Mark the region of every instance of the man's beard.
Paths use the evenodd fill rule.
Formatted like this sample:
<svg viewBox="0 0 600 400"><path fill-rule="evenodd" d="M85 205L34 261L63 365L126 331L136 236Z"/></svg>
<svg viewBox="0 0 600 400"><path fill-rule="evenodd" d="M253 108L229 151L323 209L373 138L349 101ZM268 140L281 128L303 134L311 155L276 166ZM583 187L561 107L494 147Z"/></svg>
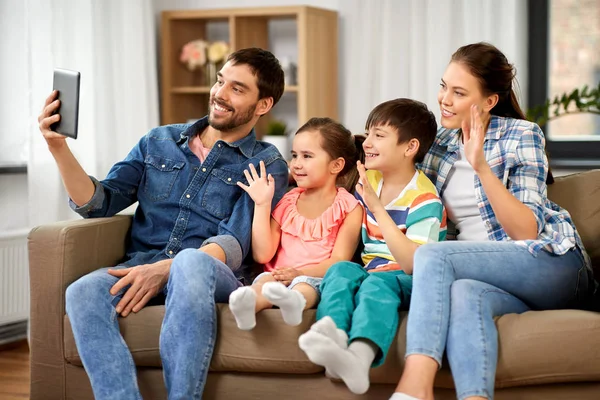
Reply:
<svg viewBox="0 0 600 400"><path fill-rule="evenodd" d="M251 121L254 116L257 104L255 104L248 108L245 112L238 114L235 110L231 113L231 117L227 120L222 122L218 122L212 119L210 111L208 121L210 126L215 129L224 132L233 130L241 126L246 124ZM216 100L212 100L213 105ZM211 109L209 102L209 110ZM231 109L230 107L227 108Z"/></svg>

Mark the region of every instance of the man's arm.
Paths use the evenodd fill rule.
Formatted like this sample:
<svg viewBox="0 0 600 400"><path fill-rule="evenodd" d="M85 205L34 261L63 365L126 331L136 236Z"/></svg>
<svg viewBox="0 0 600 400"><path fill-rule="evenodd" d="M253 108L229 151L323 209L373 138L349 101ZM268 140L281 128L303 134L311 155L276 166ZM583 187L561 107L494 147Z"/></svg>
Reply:
<svg viewBox="0 0 600 400"><path fill-rule="evenodd" d="M144 150L147 137L143 138L131 151L126 159L114 165L105 179L100 182L87 175L68 147L66 137L51 130L50 126L59 120L59 114L53 114L59 105L59 100L54 100L57 92L53 92L48 98L44 109L38 119L40 129L57 164L64 185L70 198L70 204L71 208L85 218L92 217L104 217L114 215L137 201L137 191L144 169Z"/></svg>
<svg viewBox="0 0 600 400"><path fill-rule="evenodd" d="M39 128L58 167L65 188L69 196L77 206L82 206L90 201L95 192L95 186L93 182L85 172L70 150L66 142L66 137L51 130L51 125L60 120L60 114L54 114L60 105L60 101L56 99L58 91L54 91L46 100L44 108L38 118Z"/></svg>
<svg viewBox="0 0 600 400"><path fill-rule="evenodd" d="M213 242L203 246L199 250L215 258L224 263L226 263L226 259L227 261L225 250L218 244Z"/></svg>

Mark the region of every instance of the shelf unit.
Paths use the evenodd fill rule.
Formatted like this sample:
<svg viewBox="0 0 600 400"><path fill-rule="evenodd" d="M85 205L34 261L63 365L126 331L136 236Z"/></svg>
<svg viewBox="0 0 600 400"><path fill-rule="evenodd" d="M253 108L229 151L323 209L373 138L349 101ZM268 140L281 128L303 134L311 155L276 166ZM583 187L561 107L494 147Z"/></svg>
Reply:
<svg viewBox="0 0 600 400"><path fill-rule="evenodd" d="M291 131L314 116L338 118L338 17L335 11L306 6L288 6L282 7L233 8L227 9L166 11L162 12L161 35L161 124L181 123L207 115L210 87L206 85L205 70L189 71L179 60L180 51L187 42L197 39L227 41L233 51L248 47L258 47L270 50L280 59L278 40L287 40L277 37L277 25L291 26L293 46L284 56L290 58L297 65L295 85L286 86L283 97L271 112L260 120L256 128L257 136L261 137L270 118L287 119L278 117L278 108L282 103L293 104L291 124L286 120Z"/></svg>

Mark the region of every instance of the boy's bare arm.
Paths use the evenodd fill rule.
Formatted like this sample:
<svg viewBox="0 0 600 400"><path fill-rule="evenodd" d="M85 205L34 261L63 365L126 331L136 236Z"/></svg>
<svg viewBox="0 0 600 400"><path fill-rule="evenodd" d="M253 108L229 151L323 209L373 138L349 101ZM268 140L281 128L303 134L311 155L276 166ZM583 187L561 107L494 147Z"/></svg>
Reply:
<svg viewBox="0 0 600 400"><path fill-rule="evenodd" d="M421 245L406 237L406 235L398 228L396 224L387 212L383 206L379 209L377 206L375 210L371 210L380 228L385 241L393 257L405 273L411 275L413 271L413 259L415 251Z"/></svg>

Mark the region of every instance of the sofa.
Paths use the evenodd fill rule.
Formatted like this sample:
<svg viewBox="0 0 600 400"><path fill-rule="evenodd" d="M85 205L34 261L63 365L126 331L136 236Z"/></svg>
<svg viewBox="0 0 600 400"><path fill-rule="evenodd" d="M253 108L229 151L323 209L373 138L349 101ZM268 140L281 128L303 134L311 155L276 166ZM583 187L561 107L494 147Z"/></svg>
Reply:
<svg viewBox="0 0 600 400"><path fill-rule="evenodd" d="M100 267L113 265L124 256L131 216L116 216L109 218L70 221L41 226L32 230L29 237L31 296L30 344L31 352L31 399L93 399L91 388L77 351L68 318L65 314L65 290L69 284L83 275ZM361 396L351 394L343 384L326 378L322 367L312 364L298 347L296 338L314 323L315 310L306 311L301 325L293 328L284 324L278 310L265 310L257 315L257 327L251 331L239 331L227 304L218 304L218 336L204 395L204 399L388 399L403 370L407 313L402 313L398 332L384 365L371 370L371 389ZM496 399L600 399L600 313L577 310L536 311L505 315L496 320L499 333L499 357L496 382ZM159 332L164 313L164 306L151 306L120 320L121 331L137 365L139 385L144 399L166 399L158 346ZM600 267L600 169L555 179L556 183L548 188L549 197L570 211L596 268ZM456 398L450 371L446 362L437 377L435 385L436 400Z"/></svg>

